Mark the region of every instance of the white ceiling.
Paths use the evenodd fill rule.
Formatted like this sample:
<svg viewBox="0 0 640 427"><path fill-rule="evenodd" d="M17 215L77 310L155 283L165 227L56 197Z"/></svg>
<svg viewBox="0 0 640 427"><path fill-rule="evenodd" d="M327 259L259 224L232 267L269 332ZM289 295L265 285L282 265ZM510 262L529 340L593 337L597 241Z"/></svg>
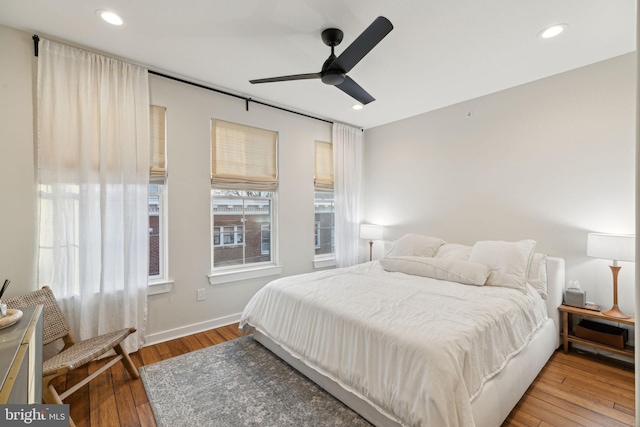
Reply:
<svg viewBox="0 0 640 427"><path fill-rule="evenodd" d="M368 128L405 118L624 54L635 50L635 0L402 0L241 0L1 0L0 5L0 24L104 52L144 65L153 70L170 73L249 97L326 118ZM379 15L388 17L395 29L348 74L377 99L358 112L351 109L355 101L338 89L310 80L251 85L249 79L319 71L330 50L320 39L322 29L336 27L344 31L344 41L335 49L338 55ZM109 26L96 16L97 9L113 10L125 18L125 25L118 27ZM568 23L568 30L557 38L545 40L536 36L543 28L556 23Z"/></svg>

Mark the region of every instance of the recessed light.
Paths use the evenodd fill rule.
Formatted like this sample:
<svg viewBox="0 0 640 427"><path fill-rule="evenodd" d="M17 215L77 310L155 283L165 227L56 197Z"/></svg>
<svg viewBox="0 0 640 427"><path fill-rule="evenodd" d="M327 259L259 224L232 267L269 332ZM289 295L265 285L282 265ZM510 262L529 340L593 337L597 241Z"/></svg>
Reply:
<svg viewBox="0 0 640 427"><path fill-rule="evenodd" d="M119 15L113 12L105 10L99 10L95 12L99 16L105 21L113 25L114 25L118 26L123 25L124 21Z"/></svg>
<svg viewBox="0 0 640 427"><path fill-rule="evenodd" d="M360 104L356 104L352 106L352 109L357 110L361 110L363 107L364 106Z"/></svg>
<svg viewBox="0 0 640 427"><path fill-rule="evenodd" d="M557 36L563 32L568 26L567 24L557 24L547 28L539 33L539 37L547 39L548 38L552 38Z"/></svg>

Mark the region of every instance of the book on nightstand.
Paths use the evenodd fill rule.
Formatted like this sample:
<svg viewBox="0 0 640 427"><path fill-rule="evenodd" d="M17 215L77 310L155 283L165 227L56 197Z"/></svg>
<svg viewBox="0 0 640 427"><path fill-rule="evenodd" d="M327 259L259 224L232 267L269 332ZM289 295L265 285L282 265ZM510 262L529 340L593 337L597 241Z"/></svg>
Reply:
<svg viewBox="0 0 640 427"><path fill-rule="evenodd" d="M591 303L588 303L583 307L582 308L594 311L601 311L601 307L600 305L596 305Z"/></svg>

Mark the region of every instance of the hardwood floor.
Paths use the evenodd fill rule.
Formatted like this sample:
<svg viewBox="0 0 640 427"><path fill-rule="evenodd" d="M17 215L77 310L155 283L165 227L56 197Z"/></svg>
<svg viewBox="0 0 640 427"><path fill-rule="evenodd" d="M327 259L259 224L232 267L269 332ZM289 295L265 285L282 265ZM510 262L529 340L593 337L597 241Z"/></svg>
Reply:
<svg viewBox="0 0 640 427"><path fill-rule="evenodd" d="M590 356L573 353L565 354L558 350L553 356L501 427L537 426L541 427L602 426L635 426L634 368L595 359ZM141 380L131 380L121 363L117 363L110 369L70 396L65 403L70 403L72 417L78 427L156 426ZM136 366L142 366L230 340L241 336L235 324L147 347L131 355ZM90 364L87 368L74 370L56 383L56 388L61 391L76 384L79 379L95 371L108 361L98 361Z"/></svg>
<svg viewBox="0 0 640 427"><path fill-rule="evenodd" d="M556 426L560 427L581 426L635 426L635 382L633 368L609 361L596 359L592 356L573 353L566 354L557 350L502 426Z"/></svg>

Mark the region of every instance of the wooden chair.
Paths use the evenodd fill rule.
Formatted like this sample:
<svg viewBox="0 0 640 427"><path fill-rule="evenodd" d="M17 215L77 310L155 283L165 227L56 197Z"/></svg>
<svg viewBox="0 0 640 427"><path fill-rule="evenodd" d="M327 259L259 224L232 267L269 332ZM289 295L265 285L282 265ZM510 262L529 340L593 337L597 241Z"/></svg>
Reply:
<svg viewBox="0 0 640 427"><path fill-rule="evenodd" d="M64 342L64 347L58 354L43 362L43 402L47 404L62 404L63 400L116 363L121 360L132 379L139 379L139 373L129 356L124 350L121 344L123 340L136 331L135 327L124 329L78 342L74 340L67 321L58 304L50 287L44 285L42 289L22 295L3 300L9 308L27 307L42 304L44 308L43 321L43 344L45 345L62 338ZM59 395L51 383L54 378L65 374L94 360L112 349L116 352L116 357L100 369L69 389ZM74 422L70 418L70 426L75 427Z"/></svg>

